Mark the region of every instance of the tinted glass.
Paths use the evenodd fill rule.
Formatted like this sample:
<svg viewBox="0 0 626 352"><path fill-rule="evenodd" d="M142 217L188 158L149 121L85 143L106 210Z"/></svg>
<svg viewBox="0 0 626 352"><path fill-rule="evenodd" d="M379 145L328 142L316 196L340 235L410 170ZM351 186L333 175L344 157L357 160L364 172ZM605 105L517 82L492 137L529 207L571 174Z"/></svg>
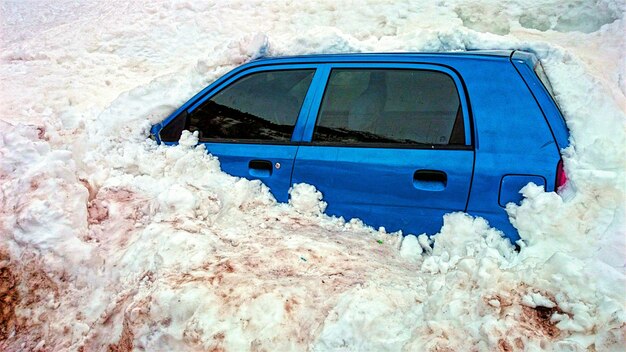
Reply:
<svg viewBox="0 0 626 352"><path fill-rule="evenodd" d="M185 128L185 125L187 116L187 112L183 111L176 117L172 120L161 130L159 134L161 141L166 142L178 142L181 136L182 132Z"/></svg>
<svg viewBox="0 0 626 352"><path fill-rule="evenodd" d="M276 141L283 142L290 141L294 126L314 73L313 69L307 70L268 71L251 74L240 79L221 91L194 111L189 114L189 131L199 131L200 140L215 139L244 140Z"/></svg>
<svg viewBox="0 0 626 352"><path fill-rule="evenodd" d="M543 68L542 64L539 62L535 65L534 70L536 74L555 102L556 102L556 99L554 99L554 94L552 86Z"/></svg>
<svg viewBox="0 0 626 352"><path fill-rule="evenodd" d="M465 130L458 91L452 78L442 72L421 70L353 69L335 69L331 73L319 113L313 140L321 143L344 144L377 143L444 145L465 145Z"/></svg>

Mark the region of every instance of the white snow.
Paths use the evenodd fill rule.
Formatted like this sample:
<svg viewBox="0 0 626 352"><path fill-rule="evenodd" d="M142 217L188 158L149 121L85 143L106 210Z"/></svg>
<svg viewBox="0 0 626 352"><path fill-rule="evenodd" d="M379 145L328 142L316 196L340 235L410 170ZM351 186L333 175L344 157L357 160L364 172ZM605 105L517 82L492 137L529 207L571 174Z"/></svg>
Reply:
<svg viewBox="0 0 626 352"><path fill-rule="evenodd" d="M269 350L282 351L511 350L621 351L626 348L626 119L625 2L617 0L530 0L526 1L460 0L442 2L232 1L4 1L0 3L0 312L0 350ZM366 227L359 221L326 217L322 195L309 185L294 185L289 204L277 203L263 184L226 175L219 170L219 161L195 145L198 137L186 133L177 147L161 147L145 137L151 124L161 120L199 90L235 66L257 56L358 51L439 51L514 48L535 52L542 61L572 133L571 146L562 152L570 183L560 196L530 184L523 189L524 202L506 207L522 238L519 253L482 219L459 213L445 215L442 231L432 238L389 234Z"/></svg>
<svg viewBox="0 0 626 352"><path fill-rule="evenodd" d="M414 235L410 234L405 236L402 240L400 250L400 256L404 258L413 260L418 259L423 252L423 250L420 244L418 238Z"/></svg>

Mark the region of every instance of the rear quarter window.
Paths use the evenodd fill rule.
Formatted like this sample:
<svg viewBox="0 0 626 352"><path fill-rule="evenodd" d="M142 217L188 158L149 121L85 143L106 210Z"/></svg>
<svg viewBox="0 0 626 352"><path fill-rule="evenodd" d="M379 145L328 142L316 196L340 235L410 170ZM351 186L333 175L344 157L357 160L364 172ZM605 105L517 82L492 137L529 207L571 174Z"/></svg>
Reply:
<svg viewBox="0 0 626 352"><path fill-rule="evenodd" d="M538 61L534 68L534 71L537 76L552 98L553 101L558 104L555 98L555 94L554 93L553 88L549 80L541 63L539 62Z"/></svg>

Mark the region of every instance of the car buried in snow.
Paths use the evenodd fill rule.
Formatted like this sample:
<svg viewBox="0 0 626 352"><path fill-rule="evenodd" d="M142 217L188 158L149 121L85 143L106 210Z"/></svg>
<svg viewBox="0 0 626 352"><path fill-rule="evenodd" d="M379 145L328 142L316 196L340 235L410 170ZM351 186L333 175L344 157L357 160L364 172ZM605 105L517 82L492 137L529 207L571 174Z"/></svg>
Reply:
<svg viewBox="0 0 626 352"><path fill-rule="evenodd" d="M459 211L483 217L514 242L520 237L509 221L505 208L507 203L521 201L520 189L531 181L549 191L557 190L566 181L560 153L568 144L569 132L553 96L550 85L537 58L531 53L510 50L448 53L399 53L314 55L257 59L238 67L205 88L163 121L153 126L151 132L158 143L177 144L183 130L196 131L207 151L219 158L223 170L229 174L264 181L278 201L287 202L290 186L299 183L312 184L323 193L329 215L361 219L368 225L417 234L434 234L442 227L444 214Z"/></svg>

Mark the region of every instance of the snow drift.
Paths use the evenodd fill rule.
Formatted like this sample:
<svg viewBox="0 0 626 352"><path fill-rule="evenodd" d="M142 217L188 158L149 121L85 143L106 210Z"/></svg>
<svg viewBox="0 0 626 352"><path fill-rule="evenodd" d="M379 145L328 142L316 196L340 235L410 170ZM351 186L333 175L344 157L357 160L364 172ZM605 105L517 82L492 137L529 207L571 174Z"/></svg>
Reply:
<svg viewBox="0 0 626 352"><path fill-rule="evenodd" d="M15 350L332 350L616 350L625 348L626 297L625 242L626 143L624 3L617 1L496 1L461 0L442 3L360 3L261 1L202 2L176 1L142 2L2 2L1 11L0 95L0 350ZM323 196L309 185L294 185L289 204L278 204L264 185L221 173L218 160L196 145L196 136L186 133L177 147L158 146L146 137L150 124L159 121L204 86L238 64L261 55L357 51L441 51L496 48L529 50L541 57L572 133L571 146L562 152L570 183L560 196L528 184L522 204L506 207L522 238L519 253L482 219L459 213L445 215L445 225L437 236L401 236L369 228L358 221L324 216Z"/></svg>

